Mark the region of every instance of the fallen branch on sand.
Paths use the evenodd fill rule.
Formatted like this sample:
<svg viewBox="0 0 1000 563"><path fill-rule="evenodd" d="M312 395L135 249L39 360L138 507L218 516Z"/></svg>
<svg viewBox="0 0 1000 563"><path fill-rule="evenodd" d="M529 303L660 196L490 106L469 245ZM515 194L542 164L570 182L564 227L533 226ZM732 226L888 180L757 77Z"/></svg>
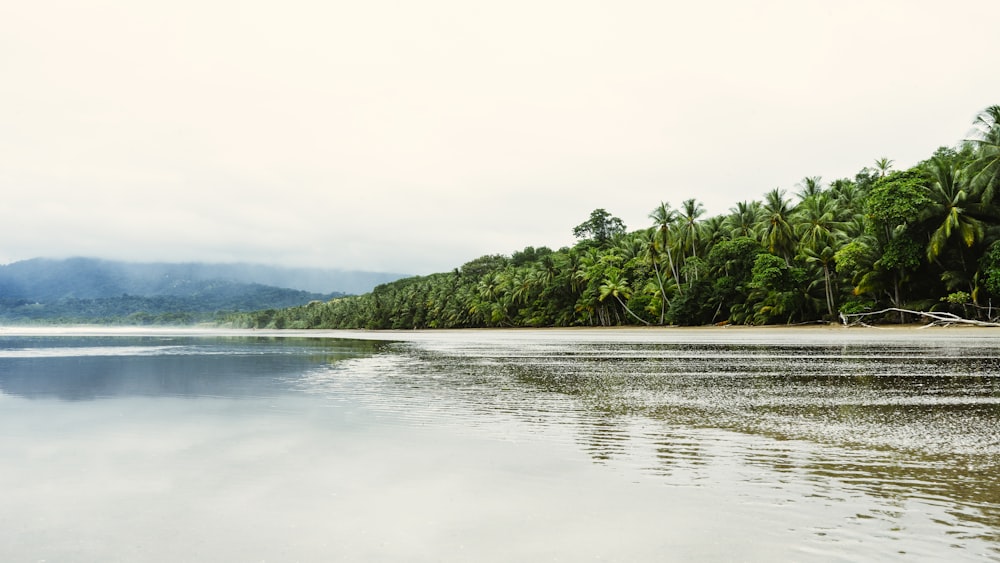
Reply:
<svg viewBox="0 0 1000 563"><path fill-rule="evenodd" d="M1000 323L975 320L964 318L954 314L946 312L937 312L919 311L896 308L885 308L879 311L849 314L840 313L840 317L845 327L859 324L865 326L870 326L862 321L862 317L880 315L891 312L896 312L909 314L921 317L928 318L932 320L929 324L920 328L926 328L932 326L947 326L953 324L966 324L975 326L992 327L1000 327ZM848 321L852 317L859 317L854 321Z"/></svg>

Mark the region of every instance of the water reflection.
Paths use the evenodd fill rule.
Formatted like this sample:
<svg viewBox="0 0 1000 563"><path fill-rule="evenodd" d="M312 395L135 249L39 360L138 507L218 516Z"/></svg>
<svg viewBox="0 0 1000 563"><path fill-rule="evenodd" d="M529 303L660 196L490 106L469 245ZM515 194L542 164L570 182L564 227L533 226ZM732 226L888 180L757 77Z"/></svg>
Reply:
<svg viewBox="0 0 1000 563"><path fill-rule="evenodd" d="M805 497L825 507L854 503L859 506L851 520L861 536L876 523L887 537L921 531L956 542L984 541L993 557L1000 553L1000 440L1000 349L911 345L794 346L592 343L554 348L543 343L518 346L426 346L397 344L385 358L362 359L336 368L351 373L366 372L370 380L362 394L371 405L407 419L446 421L490 431L517 425L538 433L555 426L573 426L578 444L596 463L630 467L678 486L718 486L720 480L735 479L785 493L764 495L747 502L801 503ZM342 388L343 381L328 374L303 380L315 390ZM929 520L911 522L914 514L925 514ZM823 536L834 534L829 528L813 530ZM745 436L736 441L730 432Z"/></svg>
<svg viewBox="0 0 1000 563"><path fill-rule="evenodd" d="M479 496L488 488L462 472L479 456L483 466L507 461L480 437L573 453L586 461L561 464L545 459L560 477L580 465L672 491L668 499L697 498L673 507L654 505L654 516L673 509L678 524L688 519L705 529L721 515L737 513L753 526L732 530L734 544L753 544L762 532L784 540L815 539L796 559L894 559L901 551L923 560L1000 557L1000 386L1000 349L992 345L957 345L953 342L828 343L817 337L807 345L795 342L597 341L540 333L514 337L459 334L405 342L253 337L0 338L0 393L30 399L62 399L74 402L8 400L26 415L42 406L61 416L93 415L115 437L120 423L91 399L113 397L114 408L165 409L170 413L147 421L161 439L156 443L137 438L116 453L120 461L134 458L136 445L184 453L198 479L218 471L236 480L245 466L280 463L274 481L257 476L255 482L275 487L287 474L306 476L295 499L313 499L315 483L348 487L367 477L369 486L357 488L354 509L369 510L368 500L388 487L401 499L414 492L399 484L413 469L427 499L455 480L475 483ZM437 443L438 434L388 463L385 456L386 436L413 436L413 428L443 428L478 453ZM221 437L193 450L190 439L171 438L175 420L189 419L191 435L200 436L214 426ZM35 436L8 429L8 440L24 444L8 459L21 459L35 450ZM218 401L186 401L201 398L280 397L283 401L236 401L238 417ZM73 445L85 460L84 440L64 439L58 431L47 446L53 453ZM69 481L64 490L81 490L58 462L35 465ZM382 514L402 514L387 502L362 522L376 530ZM328 404L364 405L364 414L342 431L356 413L350 409L325 409ZM342 459L358 465L344 478L328 476ZM501 491L515 491L531 478L519 474L515 483L499 482ZM403 467L388 480L371 478L373 470ZM234 455L201 467L221 447ZM198 490L197 499L225 485L222 479ZM268 486L227 489L237 498ZM280 518L296 514L276 495ZM519 521L538 506L514 506ZM553 484L540 479L534 492L551 489ZM150 457L149 469L170 459ZM318 454L323 463L300 463ZM465 507L471 511L480 504L477 497ZM443 468L425 460L448 460ZM291 442L297 455L285 455ZM265 415L253 410L266 403ZM834 545L864 546L837 550Z"/></svg>
<svg viewBox="0 0 1000 563"><path fill-rule="evenodd" d="M353 340L250 337L215 338L165 337L9 337L0 339L0 393L33 399L52 398L75 401L117 396L233 397L268 396L289 392L288 380L309 369L375 353L385 345L377 342Z"/></svg>

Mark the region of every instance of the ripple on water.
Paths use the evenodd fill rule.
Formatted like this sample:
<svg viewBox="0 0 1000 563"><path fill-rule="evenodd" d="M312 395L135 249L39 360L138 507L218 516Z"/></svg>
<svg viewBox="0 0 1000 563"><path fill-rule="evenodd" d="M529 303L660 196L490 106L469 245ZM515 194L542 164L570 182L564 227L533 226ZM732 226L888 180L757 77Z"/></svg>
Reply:
<svg viewBox="0 0 1000 563"><path fill-rule="evenodd" d="M803 520L817 507L857 506L842 530L816 529L813 533L841 541L859 541L875 527L885 538L897 538L929 524L913 515L924 515L949 537L982 540L1000 546L1000 487L991 476L1000 468L1000 354L975 347L845 346L686 345L527 343L478 343L467 345L398 345L387 354L349 360L311 372L301 383L310 391L363 402L386 416L406 423L454 425L508 440L533 434L574 443L594 462L654 477L669 485L698 487L738 481L733 493L741 502L803 506Z"/></svg>

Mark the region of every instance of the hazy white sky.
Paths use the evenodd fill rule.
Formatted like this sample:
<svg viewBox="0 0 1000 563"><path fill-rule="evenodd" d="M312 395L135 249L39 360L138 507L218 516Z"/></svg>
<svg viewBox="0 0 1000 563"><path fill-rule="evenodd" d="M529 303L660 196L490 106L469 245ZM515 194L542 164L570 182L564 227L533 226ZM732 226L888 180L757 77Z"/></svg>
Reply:
<svg viewBox="0 0 1000 563"><path fill-rule="evenodd" d="M631 230L650 225L647 215L660 202L699 198L714 215L778 186L793 192L803 176L850 177L883 155L904 168L966 137L976 112L999 102L1000 2L992 0L942 2L918 0L810 2L513 0L323 1L176 0L152 3L132 0L36 1L0 6L0 264L38 256L88 256L135 260L248 262L418 273L449 270L483 254L511 252L527 246L572 244L571 229L599 206L622 218Z"/></svg>

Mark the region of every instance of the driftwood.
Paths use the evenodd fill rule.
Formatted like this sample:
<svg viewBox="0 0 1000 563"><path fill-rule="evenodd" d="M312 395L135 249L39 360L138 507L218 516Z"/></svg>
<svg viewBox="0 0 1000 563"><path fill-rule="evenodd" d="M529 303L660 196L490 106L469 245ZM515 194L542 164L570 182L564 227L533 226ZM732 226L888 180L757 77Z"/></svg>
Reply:
<svg viewBox="0 0 1000 563"><path fill-rule="evenodd" d="M862 321L862 317L880 315L891 312L895 312L904 313L926 318L931 319L930 323L920 328L926 328L932 326L947 326L953 324L963 324L986 327L1000 327L1000 323L975 320L964 318L954 314L946 312L939 312L919 311L896 308L885 308L879 311L850 314L840 313L841 320L845 326L859 325L869 326ZM859 317L856 321L848 322L851 317Z"/></svg>

